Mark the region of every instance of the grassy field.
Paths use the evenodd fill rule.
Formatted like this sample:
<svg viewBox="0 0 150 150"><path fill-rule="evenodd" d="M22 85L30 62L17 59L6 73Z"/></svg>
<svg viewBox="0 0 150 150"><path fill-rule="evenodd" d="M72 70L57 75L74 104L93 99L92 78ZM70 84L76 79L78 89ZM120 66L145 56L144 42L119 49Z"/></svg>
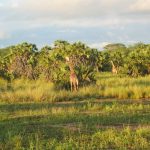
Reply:
<svg viewBox="0 0 150 150"><path fill-rule="evenodd" d="M0 150L42 150L50 150L48 149L57 150L86 150L109 149L118 149L122 150L131 149L150 149L150 77L129 78L127 77L114 76L105 73L97 76L97 81L96 85L91 85L87 87L83 87L77 92L72 93L65 90L56 90L53 84L47 83L43 81L29 81L21 79L14 81L11 88L7 89L6 81L0 80Z"/></svg>
<svg viewBox="0 0 150 150"><path fill-rule="evenodd" d="M22 79L17 80L13 81L11 87L8 88L6 81L0 79L0 101L3 102L15 103L18 102L44 102L42 101L52 102L76 100L83 100L91 98L114 98L122 100L123 99L149 99L150 97L150 76L140 77L136 78L132 78L124 76L117 75L113 75L109 73L101 73L97 75L97 80L96 84L83 87L80 88L78 92L71 93L70 91L66 90L56 90L53 84L42 80L33 81Z"/></svg>

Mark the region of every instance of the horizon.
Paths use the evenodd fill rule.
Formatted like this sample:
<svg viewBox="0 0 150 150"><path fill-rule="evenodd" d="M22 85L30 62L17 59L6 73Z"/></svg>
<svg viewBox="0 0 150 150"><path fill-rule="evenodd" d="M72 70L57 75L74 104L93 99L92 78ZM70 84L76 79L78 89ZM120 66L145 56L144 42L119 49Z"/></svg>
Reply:
<svg viewBox="0 0 150 150"><path fill-rule="evenodd" d="M125 0L83 0L71 0L73 1L65 0L39 0L38 2L35 0L1 0L0 5L0 47L6 47L11 45L15 45L24 41L36 44L38 48L40 48L45 45L51 45L54 41L59 40L65 40L69 42L73 42L80 41L84 43L93 48L101 49L106 45L112 43L122 43L126 45L131 45L140 42L147 43L149 42L150 34L149 28L150 24L150 0L131 0L133 1Z"/></svg>
<svg viewBox="0 0 150 150"><path fill-rule="evenodd" d="M59 40L61 41L65 41L70 43L71 44L80 42L93 49L97 49L99 51L103 51L105 47L106 46L110 44L111 45L119 44L123 44L124 45L128 48L131 46L134 46L136 44L140 44L141 43L147 45L149 45L149 43L145 43L140 41L141 42L130 43L132 44L118 43L107 43L104 45L98 48L99 47L95 47L93 46L88 44L81 41L77 41L71 42L64 40ZM54 48L54 42L56 41L53 41L53 43L40 46L42 47L37 47L39 46L34 43L29 42L25 41L22 41L22 42L11 45L8 45L4 47L0 47L0 50L4 50L2 49L8 48L12 46L14 46L25 43L31 44L35 44L38 50L40 50L44 47L47 46L51 46L49 47Z"/></svg>

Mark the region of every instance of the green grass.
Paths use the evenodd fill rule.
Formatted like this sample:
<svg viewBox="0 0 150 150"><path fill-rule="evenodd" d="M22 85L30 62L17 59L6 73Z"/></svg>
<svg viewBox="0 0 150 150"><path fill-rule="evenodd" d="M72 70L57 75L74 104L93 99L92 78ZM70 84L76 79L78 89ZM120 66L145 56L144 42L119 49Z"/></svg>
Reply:
<svg viewBox="0 0 150 150"><path fill-rule="evenodd" d="M97 75L97 81L95 85L91 85L84 87L80 87L79 91L71 93L70 91L64 90L56 90L54 85L52 83L41 80L33 81L22 79L14 80L10 89L8 91L6 82L1 79L0 80L0 101L3 102L7 102L11 103L16 102L44 102L42 101L53 102L63 101L74 100L83 100L91 98L107 98L128 99L149 99L150 97L150 76L134 78L118 75L113 75L109 73L101 73Z"/></svg>
<svg viewBox="0 0 150 150"><path fill-rule="evenodd" d="M80 87L78 92L72 92L65 90L57 90L53 84L42 80L33 81L22 79L14 80L10 88L7 88L7 84L5 80L0 79L0 150L43 150L50 150L48 149L57 150L86 150L109 149L118 149L122 150L135 149L150 149L150 76L135 78L131 78L121 75L113 75L109 73L101 73L97 75L97 81L95 85L91 85L84 87Z"/></svg>
<svg viewBox="0 0 150 150"><path fill-rule="evenodd" d="M125 99L129 99L127 98L134 99L140 99L144 98L146 99L150 98L150 76L149 76L134 78L118 75L112 75L108 73L109 74L103 73L99 75L98 74L97 85L101 87L100 94L102 95L100 96L112 98Z"/></svg>
<svg viewBox="0 0 150 150"><path fill-rule="evenodd" d="M136 101L138 102L126 101L116 101L114 102L106 100L102 100L98 101L92 101L57 103L53 104L49 103L36 103L0 104L0 149L44 149L98 149L102 148L111 149L115 148L120 149L149 149L150 147L150 104L148 100L148 102Z"/></svg>

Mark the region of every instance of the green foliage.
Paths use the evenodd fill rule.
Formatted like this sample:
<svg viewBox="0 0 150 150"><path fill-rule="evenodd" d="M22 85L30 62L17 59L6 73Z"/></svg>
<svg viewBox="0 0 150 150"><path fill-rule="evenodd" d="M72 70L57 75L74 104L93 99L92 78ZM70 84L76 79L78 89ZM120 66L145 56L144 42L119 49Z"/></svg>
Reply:
<svg viewBox="0 0 150 150"><path fill-rule="evenodd" d="M104 71L111 71L112 65L111 67L110 61L114 61L113 62L119 73L123 73L129 75L133 77L136 77L140 75L145 75L150 73L150 45L148 45L141 43L137 43L137 44L130 46L127 49L125 46L116 44L110 44L106 46L104 51L103 52L104 59L103 63L103 67L102 67Z"/></svg>
<svg viewBox="0 0 150 150"><path fill-rule="evenodd" d="M99 59L100 56L97 50L93 49L91 49L84 44L79 42L80 43L75 43L71 44L65 41L56 41L53 48L50 51L48 50L43 51L43 50L39 53L38 60L38 65L39 69L42 69L46 76L46 79L48 79L55 83L60 85L61 86L67 86L69 82L69 73L70 75L69 65L66 61L66 57L68 57L70 59L74 69L76 73L81 84L85 82L91 82L95 80L94 77L94 76L96 72L96 67L100 66Z"/></svg>
<svg viewBox="0 0 150 150"><path fill-rule="evenodd" d="M136 77L136 76L143 75L150 73L150 46L148 45L140 44L136 44L133 48L132 46L133 51L132 49L131 51L125 60L125 63L124 67L129 75Z"/></svg>
<svg viewBox="0 0 150 150"><path fill-rule="evenodd" d="M37 50L36 45L32 44L24 43L20 44L17 44L19 45L9 47L8 49L10 52L10 53L2 57L1 60L0 70L1 74L2 77L8 80L12 80L14 78L20 77L24 77L32 79L35 78L34 75L34 68L36 64L35 63L35 58L36 52Z"/></svg>
<svg viewBox="0 0 150 150"><path fill-rule="evenodd" d="M110 44L104 47L105 51L98 51L97 49L93 49L84 44L80 42L73 43L69 43L66 41L59 40L54 42L54 46L52 47L48 46L44 46L41 50L38 50L35 44L25 43L20 44L13 46L8 47L0 50L0 76L9 81L18 78L22 77L35 80L41 78L45 79L52 82L61 87L68 87L69 83L70 68L66 58L69 58L73 68L79 80L80 85L86 85L84 84L95 82L95 78L96 72L111 71L112 67L111 61L113 62L116 68L118 73L126 74L130 76L135 77L142 75L142 76L150 73L150 46L142 43L138 43L134 45L127 47L123 44L119 43L115 44Z"/></svg>
<svg viewBox="0 0 150 150"><path fill-rule="evenodd" d="M36 45L33 44L23 43L21 44L20 44L14 47L12 50L13 54L12 52L11 62L9 68L12 74L16 76L17 77L25 77L30 79L34 79L36 78L34 73L34 69L36 65L36 52L37 50Z"/></svg>

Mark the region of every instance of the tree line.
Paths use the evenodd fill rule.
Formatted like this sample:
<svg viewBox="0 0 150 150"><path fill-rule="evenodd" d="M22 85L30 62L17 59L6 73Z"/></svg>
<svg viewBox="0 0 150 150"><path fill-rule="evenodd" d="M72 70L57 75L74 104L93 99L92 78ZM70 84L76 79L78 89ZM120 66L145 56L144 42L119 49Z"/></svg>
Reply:
<svg viewBox="0 0 150 150"><path fill-rule="evenodd" d="M44 78L45 79L61 86L67 86L69 82L69 67L67 63L65 58L69 57L73 63L75 71L81 84L91 83L95 81L95 76L97 72L105 72L105 71L109 72L125 74L133 77L142 76L150 73L150 44L139 43L129 46L119 43L113 44L109 44L105 46L103 51L99 51L96 49L91 48L85 44L81 42L70 43L66 41L58 40L54 42L54 47L49 46L45 46L39 50L35 44L27 43L23 43L16 45L0 49L0 76L10 82L14 79L21 78L27 78L32 80L36 80L40 78Z"/></svg>

